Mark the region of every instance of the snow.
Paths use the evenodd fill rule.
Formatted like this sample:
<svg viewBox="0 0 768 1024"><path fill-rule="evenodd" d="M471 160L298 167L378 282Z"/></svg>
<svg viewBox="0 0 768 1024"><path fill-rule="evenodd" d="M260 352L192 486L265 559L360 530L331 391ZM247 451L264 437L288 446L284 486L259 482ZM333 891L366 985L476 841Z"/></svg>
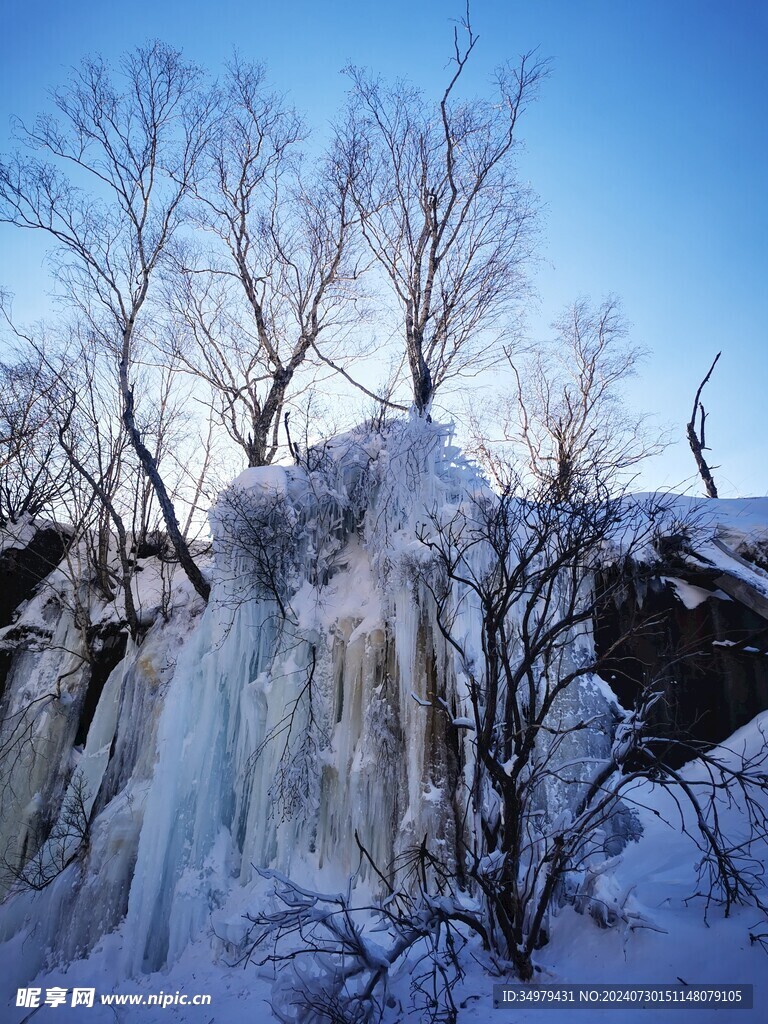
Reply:
<svg viewBox="0 0 768 1024"><path fill-rule="evenodd" d="M733 600L728 596L719 590L710 591L696 586L678 578L662 576L661 580L670 584L674 590L676 596L687 610L694 610L710 598L727 601Z"/></svg>
<svg viewBox="0 0 768 1024"><path fill-rule="evenodd" d="M211 1007L93 1007L88 1020L242 1022L268 1018L273 981L268 968L239 967L249 926L244 915L270 905L271 879L286 875L317 891L342 891L357 871L349 898L369 904L378 879L360 855L358 838L377 865L389 865L426 835L437 839L449 859L456 848L457 817L444 764L435 761L430 743L444 728L465 753L475 740L469 676L482 654L476 599L468 592L456 598L454 628L467 654L455 660L439 630L433 601L423 583L430 556L415 534L438 514L449 519L461 502L490 496L488 488L452 445L450 429L413 419L384 436L353 431L323 446L315 467L278 466L247 470L234 481L211 516L215 555L212 599L204 612L182 579L171 581L169 622L162 621L164 584L157 561L147 560L136 578L137 602L150 629L140 648L132 645L105 684L78 763L94 816L89 849L39 895L16 895L0 909L0 975L5 1021L21 1024L29 1010L13 1005L18 984L96 987L101 992L213 994ZM711 908L704 927L702 900L694 896L700 852L666 791L649 783L625 797L642 821L643 834L594 870L590 898L616 926L601 929L590 914L567 904L557 911L550 942L536 953L537 981L756 982L755 1009L737 1019L765 1020L765 953L748 939L759 914L736 907L727 919ZM24 608L22 621L52 634L58 650L26 651L16 659L8 687L11 711L50 694L52 680L74 670L34 723L38 745L13 778L14 801L0 827L30 829L45 806L61 806L84 681L79 634L66 600L48 608L50 593L72 594L62 572ZM666 513L668 523L690 517L696 522L695 555L753 582L762 575L739 555L768 544L768 499L710 502L675 497ZM634 725L626 718L612 738L618 711L610 688L588 674L553 710L557 725L589 721L597 726L562 741L556 755L559 774L578 783ZM458 998L461 1024L490 1020L493 982L488 957L470 941ZM765 746L765 715L731 738L729 750L758 754ZM389 1020L401 1020L410 1001L408 963L395 971ZM686 609L727 596L668 578ZM547 792L548 810L559 821L573 813L568 787L553 782ZM264 578L259 546L263 538L283 571L279 588ZM573 637L566 664L580 664L592 641L587 627ZM743 808L723 792L718 812L739 830ZM111 622L120 610L101 602L91 608L94 622ZM54 1011L63 1021L82 1019L80 1010L62 1006ZM633 1024L642 1010L600 1015ZM370 960L382 960L384 947L369 941ZM538 1019L538 1011L520 1010L514 1020ZM726 1018L699 1010L696 1022ZM685 769L695 782L697 765Z"/></svg>
<svg viewBox="0 0 768 1024"><path fill-rule="evenodd" d="M23 549L30 543L38 529L45 524L40 523L28 515L24 515L15 523L7 523L0 531L0 553L13 549Z"/></svg>
<svg viewBox="0 0 768 1024"><path fill-rule="evenodd" d="M658 501L662 499L667 521L692 522L702 535L713 534L733 549L768 543L768 497L761 497L730 499L713 499L674 494L660 495L643 492L632 495L632 499L640 503L651 498Z"/></svg>

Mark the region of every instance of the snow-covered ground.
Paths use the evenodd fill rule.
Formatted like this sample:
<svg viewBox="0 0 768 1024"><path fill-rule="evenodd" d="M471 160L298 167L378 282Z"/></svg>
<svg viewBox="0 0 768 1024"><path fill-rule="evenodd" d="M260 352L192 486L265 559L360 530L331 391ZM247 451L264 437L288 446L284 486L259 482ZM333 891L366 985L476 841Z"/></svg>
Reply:
<svg viewBox="0 0 768 1024"><path fill-rule="evenodd" d="M697 847L680 829L679 812L667 793L646 791L637 794L643 826L642 839L626 848L612 877L611 889L616 899L637 914L638 927L599 928L591 918L568 907L560 910L550 943L536 954L537 982L545 983L744 984L754 984L754 1009L592 1010L493 1009L493 982L515 979L494 977L468 957L466 977L457 996L461 1024L501 1021L575 1020L626 1022L687 1020L699 1024L729 1024L734 1020L761 1024L768 1019L768 956L759 944L750 942L750 933L768 930L757 910L736 906L726 919L720 907L711 905L705 919L704 900L690 897L696 890ZM173 1021L207 1024L244 1024L273 1019L270 1007L270 979L253 966L229 966L225 954L214 955L209 938L190 944L171 968L128 980L122 976L123 934L119 931L104 938L90 956L63 969L44 972L31 983L44 991L55 986L96 988L98 997L115 992L120 995L211 995L210 1006L111 1006L42 1008L34 1020L113 1022L152 1024ZM25 954L11 944L6 945L0 969L5 1022L20 1024L31 1011L15 1007L14 967ZM765 747L768 724L768 712L740 731L724 747L753 754ZM408 1007L407 967L393 992ZM242 914L252 908L255 899L247 888L238 894ZM721 808L737 824L739 808ZM687 767L688 777L696 777L696 764Z"/></svg>

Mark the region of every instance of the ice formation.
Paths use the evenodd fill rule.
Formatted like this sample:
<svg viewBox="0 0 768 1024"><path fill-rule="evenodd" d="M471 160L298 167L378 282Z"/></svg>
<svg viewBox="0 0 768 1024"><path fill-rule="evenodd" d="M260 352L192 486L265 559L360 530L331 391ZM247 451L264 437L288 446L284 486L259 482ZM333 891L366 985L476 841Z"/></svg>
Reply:
<svg viewBox="0 0 768 1024"><path fill-rule="evenodd" d="M395 423L386 434L351 432L311 452L304 466L248 470L224 492L212 516L214 554L212 599L205 610L181 587L166 622L158 615L140 647L131 646L105 683L83 748L70 764L77 717L67 713L68 703L81 701L85 670L73 617L61 601L46 612L41 598L23 614L52 616L53 647L17 657L6 689L5 716L50 692L52 679L60 682L44 713L34 716L30 759L12 780L13 802L1 824L7 829L28 830L41 805L66 807L68 795L50 788L79 778L90 822L88 845L41 894L19 893L0 910L0 940L29 928L36 933L20 972L32 976L47 956L69 960L88 951L104 933L121 927L124 974L155 970L179 957L191 940L209 932L230 947L242 937L242 902L231 895L259 882L258 868L272 868L328 890L341 885L360 865L359 839L376 864L385 865L428 834L449 862L458 856L455 789L468 764L473 720L467 694L466 665L458 664L437 625L434 601L423 582L428 553L417 534L437 511L455 508L468 497L490 493L452 444L449 431L427 421ZM588 676L557 708L561 721L604 718L606 728L574 733L560 754L576 771L611 745L612 697L600 680ZM477 610L467 598L452 623L470 657L481 648ZM550 813L567 813L567 797L552 789ZM375 887L365 862L356 878L359 885Z"/></svg>

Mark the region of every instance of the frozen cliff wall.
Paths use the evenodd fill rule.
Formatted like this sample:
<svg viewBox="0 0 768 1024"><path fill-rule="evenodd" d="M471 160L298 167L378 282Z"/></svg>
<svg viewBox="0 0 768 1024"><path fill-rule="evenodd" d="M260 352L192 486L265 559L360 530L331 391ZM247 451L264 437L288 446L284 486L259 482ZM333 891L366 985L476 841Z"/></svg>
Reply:
<svg viewBox="0 0 768 1024"><path fill-rule="evenodd" d="M87 825L85 840L64 847L66 865L41 892L19 891L0 908L0 938L31 934L18 975L31 977L46 957L69 959L85 954L105 932L121 928L125 974L155 969L179 956L191 939L211 932L232 951L244 935L243 911L259 900L260 868L272 868L328 891L343 886L354 871L358 887L374 889L378 882L359 846L385 871L426 836L445 862L461 872L466 851L466 796L472 782L470 671L482 653L481 620L470 592L456 598L450 623L467 656L458 660L437 619L434 569L428 544L430 523L450 520L462 503L495 500L439 426L420 421L394 424L384 435L355 431L309 453L303 466L248 470L223 495L212 517L214 554L212 598L206 610L181 580L174 590L167 622L158 613L139 647L129 642L124 655L101 682L81 740L91 667L71 673L47 716L36 717L33 751L45 750L6 805L9 830L45 804L49 819L81 793ZM619 711L600 679L586 675L555 708L560 768L538 797L542 815L566 815L579 779L609 751ZM79 651L64 601L47 611L53 645L16 651L7 699L25 707L71 669L62 650ZM590 657L591 627L587 622L564 653L563 667L573 668ZM26 605L17 623L42 617L42 593ZM479 572L490 553L479 545L471 556ZM48 843L42 863L62 858ZM94 615L95 621L113 622L115 609ZM67 686L77 694L67 705ZM584 721L593 728L569 730Z"/></svg>
<svg viewBox="0 0 768 1024"><path fill-rule="evenodd" d="M426 705L453 685L441 640L411 565L421 555L412 528L426 507L456 497L472 476L437 428L412 423L389 437L350 434L315 452L304 469L277 468L244 474L223 498L213 520L216 554L213 599L204 614L182 584L173 597L169 622L158 616L140 646L129 643L123 659L99 683L98 699L88 712L87 737L80 738L91 676L89 652L74 618L72 589L64 578L53 602L54 579L22 609L14 630L48 622L40 649L23 643L15 650L7 694L10 719L18 706L33 724L25 731L30 758L3 796L8 833L17 833L25 815L45 812L48 826L81 796L88 835L69 836L55 850L43 827L36 841L45 885L38 894L21 885L0 912L0 933L5 938L29 928L35 935L24 971L33 973L47 954L67 959L83 953L124 918L130 971L161 965L204 927L232 887L247 883L262 865L342 881L360 863L355 832L379 864L388 865L400 851L427 833L455 857L455 816L451 796L459 766L458 749L445 762L445 716ZM109 621L115 610L94 609L91 618Z"/></svg>
<svg viewBox="0 0 768 1024"><path fill-rule="evenodd" d="M71 957L88 950L103 932L117 927L127 910L124 945L132 972L159 966L209 925L212 911L225 907L230 890L251 882L258 867L268 867L341 885L360 863L357 835L378 865L385 866L428 834L451 863L457 856L457 808L453 799L462 765L461 744L466 740L437 701L466 716L465 697L418 575L426 551L415 538L415 525L431 508L457 502L470 489L483 487L437 426L417 422L399 425L387 435L349 434L312 453L305 467L247 471L223 497L213 518L216 563L212 601L198 622L195 604L182 586L168 623L158 618L139 648L129 643L126 655L104 683L83 750L74 745L81 716L69 715L66 735L55 730L50 716L35 716L37 734L32 749L54 751L38 774L28 773L21 799L42 806L47 783L60 788L47 813L63 809L76 774L84 791L89 834L65 869L38 895L23 891L5 904L0 925L4 938L26 927L34 929L36 956ZM55 672L68 672L59 649L21 655L15 660L13 700L30 703ZM71 619L60 607L54 617L62 646L75 651ZM81 705L86 700L88 666L68 677ZM9 829L23 808L18 800L8 805ZM478 628L468 613L464 631ZM57 851L43 850L49 866ZM49 658L50 667L29 659Z"/></svg>
<svg viewBox="0 0 768 1024"><path fill-rule="evenodd" d="M0 791L0 893L5 892L13 876L34 853L58 812L75 766L75 748L82 744L103 685L113 666L122 659L126 644L116 623L86 619L65 573L57 567L71 544L68 530L26 519L16 524L7 523L0 536Z"/></svg>
<svg viewBox="0 0 768 1024"><path fill-rule="evenodd" d="M51 530L31 523L10 533L8 549L13 558L3 560L3 582L11 591L25 585L24 598L0 636L8 671L0 715L0 880L6 898L0 910L0 937L30 935L16 953L19 978L33 975L48 955L70 960L80 955L124 918L137 845L145 790L155 768L155 722L180 648L202 609L180 582L175 583L170 617L164 620L155 607L160 566L144 559L137 574L137 606L143 610L146 631L140 648L129 641L119 607L100 596L81 569L78 549L70 549L59 567L50 566L29 586L29 567L39 546L35 539Z"/></svg>
<svg viewBox="0 0 768 1024"><path fill-rule="evenodd" d="M424 555L413 530L426 509L465 488L467 472L438 429L428 424L408 424L387 439L353 434L333 441L306 468L248 470L221 499L213 520L217 565L212 603L177 668L160 727L156 777L148 798L125 931L131 971L148 969L176 956L224 902L228 885L250 883L257 868L270 866L310 884L323 878L340 885L360 864L357 836L378 865L386 866L426 834L442 845L449 860L456 859L455 791L460 757L445 758L447 718L431 705L435 698L456 702L455 679L429 603L420 591L412 561Z"/></svg>

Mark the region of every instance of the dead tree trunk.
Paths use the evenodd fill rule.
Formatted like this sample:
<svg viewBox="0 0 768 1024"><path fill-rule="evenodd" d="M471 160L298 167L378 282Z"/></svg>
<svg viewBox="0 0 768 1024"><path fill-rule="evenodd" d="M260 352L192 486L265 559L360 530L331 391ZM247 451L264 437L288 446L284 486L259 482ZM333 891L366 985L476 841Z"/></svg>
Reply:
<svg viewBox="0 0 768 1024"><path fill-rule="evenodd" d="M699 472L704 484L707 495L712 498L718 498L718 491L709 466L706 461L703 454L707 449L705 442L705 423L707 415L701 401L701 395L704 387L709 380L721 353L718 353L704 378L699 386L695 396L691 418L687 425L687 435ZM696 425L697 415L699 419L699 429L697 434Z"/></svg>

